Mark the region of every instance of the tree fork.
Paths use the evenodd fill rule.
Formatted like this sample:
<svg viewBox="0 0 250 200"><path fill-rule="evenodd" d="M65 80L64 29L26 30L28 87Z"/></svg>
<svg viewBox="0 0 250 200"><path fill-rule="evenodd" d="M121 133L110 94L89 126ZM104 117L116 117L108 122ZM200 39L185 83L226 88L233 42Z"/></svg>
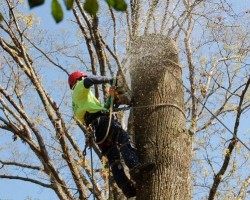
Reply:
<svg viewBox="0 0 250 200"><path fill-rule="evenodd" d="M176 44L172 39L159 35L152 34L152 35L143 36L136 38L133 42L129 53L130 59L131 86L134 97L134 108L133 112L134 122L135 140L140 160L144 163L152 161L156 163L156 169L151 173L144 174L137 182L137 200L157 200L161 199L174 200L191 200L190 166L191 158L191 138L188 136L185 125L184 96L182 81L182 70L178 61L178 53Z"/></svg>

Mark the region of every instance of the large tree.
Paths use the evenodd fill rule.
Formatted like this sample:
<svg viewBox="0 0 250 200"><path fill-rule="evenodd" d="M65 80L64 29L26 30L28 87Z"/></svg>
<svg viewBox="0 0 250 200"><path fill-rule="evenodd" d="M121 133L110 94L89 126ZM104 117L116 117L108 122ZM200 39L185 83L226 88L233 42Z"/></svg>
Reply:
<svg viewBox="0 0 250 200"><path fill-rule="evenodd" d="M178 60L178 53L176 43L172 40L161 35L154 35L142 36L133 41L132 47L130 52L131 56L131 85L134 96L133 116L135 137L139 155L144 162L152 161L156 163L156 171L152 174L146 174L137 181L137 186L138 192L137 199L191 199L190 176L191 148L191 137L187 134L185 126L185 117L182 79L181 81L182 70Z"/></svg>
<svg viewBox="0 0 250 200"><path fill-rule="evenodd" d="M67 75L75 69L95 74L113 76L119 70L129 85L130 79L127 70L131 73L131 88L135 98L133 111L135 140L140 158L144 161L153 159L157 164L155 172L149 174L146 181L138 181L138 199L165 199L190 199L192 194L194 199L234 199L248 199L249 174L246 169L249 164L249 142L246 130L240 126L247 116L250 104L249 100L249 11L243 2L241 9L234 9L233 1L227 0L204 1L198 0L169 1L161 0L131 0L125 13L117 13L101 2L99 13L95 16L90 16L83 8L83 2L75 0L72 12L73 16L67 24L68 30L53 32L39 28L38 21L33 14L28 14L24 7L25 2L1 0L0 45L0 115L1 141L7 141L0 148L0 179L14 179L31 182L53 190L60 199L88 199L93 192L97 199L104 199L112 195L114 199L122 198L120 192L112 181L108 181L108 172L103 158L100 163L101 156L95 145L94 170L92 174L90 157L83 155L85 127L75 122L72 117L70 94L67 84ZM104 102L107 86L94 88L96 96ZM189 168L192 153L191 177ZM193 188L188 187L191 180Z"/></svg>

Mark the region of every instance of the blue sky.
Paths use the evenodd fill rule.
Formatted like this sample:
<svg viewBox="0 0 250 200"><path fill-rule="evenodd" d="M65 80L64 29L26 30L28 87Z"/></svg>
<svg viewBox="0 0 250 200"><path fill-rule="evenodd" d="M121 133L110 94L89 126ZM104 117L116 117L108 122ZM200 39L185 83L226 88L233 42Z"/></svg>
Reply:
<svg viewBox="0 0 250 200"><path fill-rule="evenodd" d="M31 197L32 200L58 200L58 198L54 193L52 190L44 188L40 186L27 182L19 181L4 179L0 179L0 200L24 200L28 197ZM46 1L45 5L38 7L31 9L33 10L27 9L27 13L35 13L35 15L41 19L41 28L42 28L53 31L57 29L61 29L68 26L68 22L67 19L73 19L71 11L64 11L64 19L61 23L57 24L55 22L51 14L50 4L51 2L50 0L46 0ZM6 138L5 136L6 141L11 141L12 139L11 140L12 135L10 134L6 134ZM4 143L5 142L3 137L1 137L0 145ZM27 4L27 0L25 0L26 2Z"/></svg>

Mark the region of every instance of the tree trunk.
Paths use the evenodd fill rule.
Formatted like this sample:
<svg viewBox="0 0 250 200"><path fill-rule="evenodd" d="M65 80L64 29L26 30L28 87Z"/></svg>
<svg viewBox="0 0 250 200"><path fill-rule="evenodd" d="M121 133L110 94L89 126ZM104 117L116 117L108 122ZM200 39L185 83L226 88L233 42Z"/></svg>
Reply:
<svg viewBox="0 0 250 200"><path fill-rule="evenodd" d="M182 70L178 63L178 54L176 44L172 39L159 35L153 35L142 36L136 39L132 44L130 54L131 61L130 65L131 81L131 85L134 97L134 125L136 145L140 159L144 163L151 161L156 162L156 169L151 173L144 174L137 182L137 200L191 200L190 172L191 150L191 139L186 132L185 119L182 78Z"/></svg>

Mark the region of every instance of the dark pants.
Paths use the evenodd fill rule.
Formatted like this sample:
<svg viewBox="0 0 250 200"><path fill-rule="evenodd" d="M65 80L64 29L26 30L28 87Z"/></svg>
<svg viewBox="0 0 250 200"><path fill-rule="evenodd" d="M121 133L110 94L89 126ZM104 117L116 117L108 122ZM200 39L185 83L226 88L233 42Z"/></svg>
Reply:
<svg viewBox="0 0 250 200"><path fill-rule="evenodd" d="M128 178L125 173L122 165L120 161L121 154L128 168L131 169L137 165L140 164L137 156L134 149L132 148L129 137L127 133L121 126L118 122L112 119L110 125L109 133L105 141L98 145L104 155L106 155L113 174L113 176L118 186L126 193L126 188L129 189L131 182ZM93 121L92 124L95 130L95 135L97 144L105 137L107 130L109 122L109 116L101 116Z"/></svg>

